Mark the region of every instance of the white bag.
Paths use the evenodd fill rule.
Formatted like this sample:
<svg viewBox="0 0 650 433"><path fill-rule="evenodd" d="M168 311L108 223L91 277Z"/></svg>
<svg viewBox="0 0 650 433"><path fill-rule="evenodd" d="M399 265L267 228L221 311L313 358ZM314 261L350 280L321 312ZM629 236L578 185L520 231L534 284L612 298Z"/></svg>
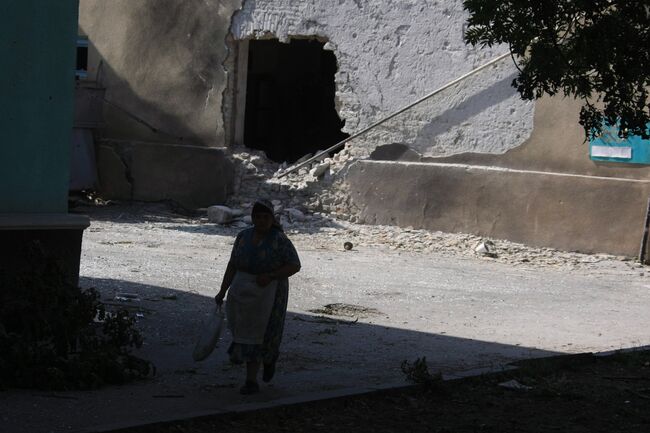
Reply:
<svg viewBox="0 0 650 433"><path fill-rule="evenodd" d="M223 325L225 315L221 305L217 305L205 324L194 349L192 357L196 361L201 361L207 358L213 351L218 341Z"/></svg>

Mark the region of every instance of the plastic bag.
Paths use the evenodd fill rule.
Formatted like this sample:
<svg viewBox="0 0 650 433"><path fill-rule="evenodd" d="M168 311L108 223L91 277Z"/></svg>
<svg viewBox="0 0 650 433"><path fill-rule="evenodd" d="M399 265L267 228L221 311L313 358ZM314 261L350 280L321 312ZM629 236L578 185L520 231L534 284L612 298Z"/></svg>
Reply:
<svg viewBox="0 0 650 433"><path fill-rule="evenodd" d="M193 352L193 359L196 361L201 361L207 358L213 351L217 343L222 330L225 315L222 308L222 305L217 305L207 321L204 325Z"/></svg>

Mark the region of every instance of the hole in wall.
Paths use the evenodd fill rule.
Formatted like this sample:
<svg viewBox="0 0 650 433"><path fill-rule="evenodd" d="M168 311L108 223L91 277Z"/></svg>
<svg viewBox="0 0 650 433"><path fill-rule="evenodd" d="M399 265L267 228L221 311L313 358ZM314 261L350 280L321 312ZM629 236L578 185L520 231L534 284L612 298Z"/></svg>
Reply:
<svg viewBox="0 0 650 433"><path fill-rule="evenodd" d="M269 158L277 162L294 162L306 154L325 149L347 137L346 133L341 132L344 122L338 115L335 106L335 83L334 78L337 68L335 53L323 49L324 42L312 39L293 39L288 43L280 43L278 39L249 40L244 123L244 143L248 147L264 151Z"/></svg>

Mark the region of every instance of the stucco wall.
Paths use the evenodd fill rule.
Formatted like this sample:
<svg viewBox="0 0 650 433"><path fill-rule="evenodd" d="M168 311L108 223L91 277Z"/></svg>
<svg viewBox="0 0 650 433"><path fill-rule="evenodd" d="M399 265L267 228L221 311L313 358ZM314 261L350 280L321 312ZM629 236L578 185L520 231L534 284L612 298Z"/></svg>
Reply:
<svg viewBox="0 0 650 433"><path fill-rule="evenodd" d="M106 99L112 103L105 106L105 119L108 126L104 132L107 137L216 146L225 146L222 110L222 95L226 81L226 73L222 65L228 53L225 42L232 14L240 5L240 1L214 0L80 0L79 30L88 35L90 44L89 79L94 79L107 88Z"/></svg>
<svg viewBox="0 0 650 433"><path fill-rule="evenodd" d="M474 49L465 45L462 37L466 16L460 0L383 0L379 1L341 0L335 3L323 0L247 0L233 18L232 31L235 39L277 37L283 42L292 37L315 36L330 42L326 47L334 51L340 67L336 75L338 111L346 121L345 131L352 133L507 51L506 47ZM426 156L448 155L466 151L502 153L521 144L531 134L534 104L521 100L510 86L516 68L507 60L398 117L354 144L360 154L369 153L375 146L395 142L405 143Z"/></svg>
<svg viewBox="0 0 650 433"><path fill-rule="evenodd" d="M650 167L646 165L591 161L589 153L589 143L585 141L584 129L579 124L579 113L582 103L577 99L559 97L544 97L536 102L536 106L533 131L529 140L502 155L492 155L472 153L465 153L443 158L419 158L420 161L456 163L505 167L517 169L559 172L587 175L636 179L650 179Z"/></svg>

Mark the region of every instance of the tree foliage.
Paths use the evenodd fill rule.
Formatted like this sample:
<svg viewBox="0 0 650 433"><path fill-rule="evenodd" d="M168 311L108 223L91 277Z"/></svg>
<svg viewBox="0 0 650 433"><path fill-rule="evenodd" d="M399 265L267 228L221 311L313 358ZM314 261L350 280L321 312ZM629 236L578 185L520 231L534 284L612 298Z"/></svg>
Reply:
<svg viewBox="0 0 650 433"><path fill-rule="evenodd" d="M648 123L650 122L648 92L650 85L650 0L464 0L464 7L470 14L464 40L472 45L489 46L508 43L519 73L513 84L524 99L536 99L545 94L574 96L584 101L580 116L580 122L588 137L599 136L603 124L619 126L619 136L626 137L630 134L650 138Z"/></svg>

